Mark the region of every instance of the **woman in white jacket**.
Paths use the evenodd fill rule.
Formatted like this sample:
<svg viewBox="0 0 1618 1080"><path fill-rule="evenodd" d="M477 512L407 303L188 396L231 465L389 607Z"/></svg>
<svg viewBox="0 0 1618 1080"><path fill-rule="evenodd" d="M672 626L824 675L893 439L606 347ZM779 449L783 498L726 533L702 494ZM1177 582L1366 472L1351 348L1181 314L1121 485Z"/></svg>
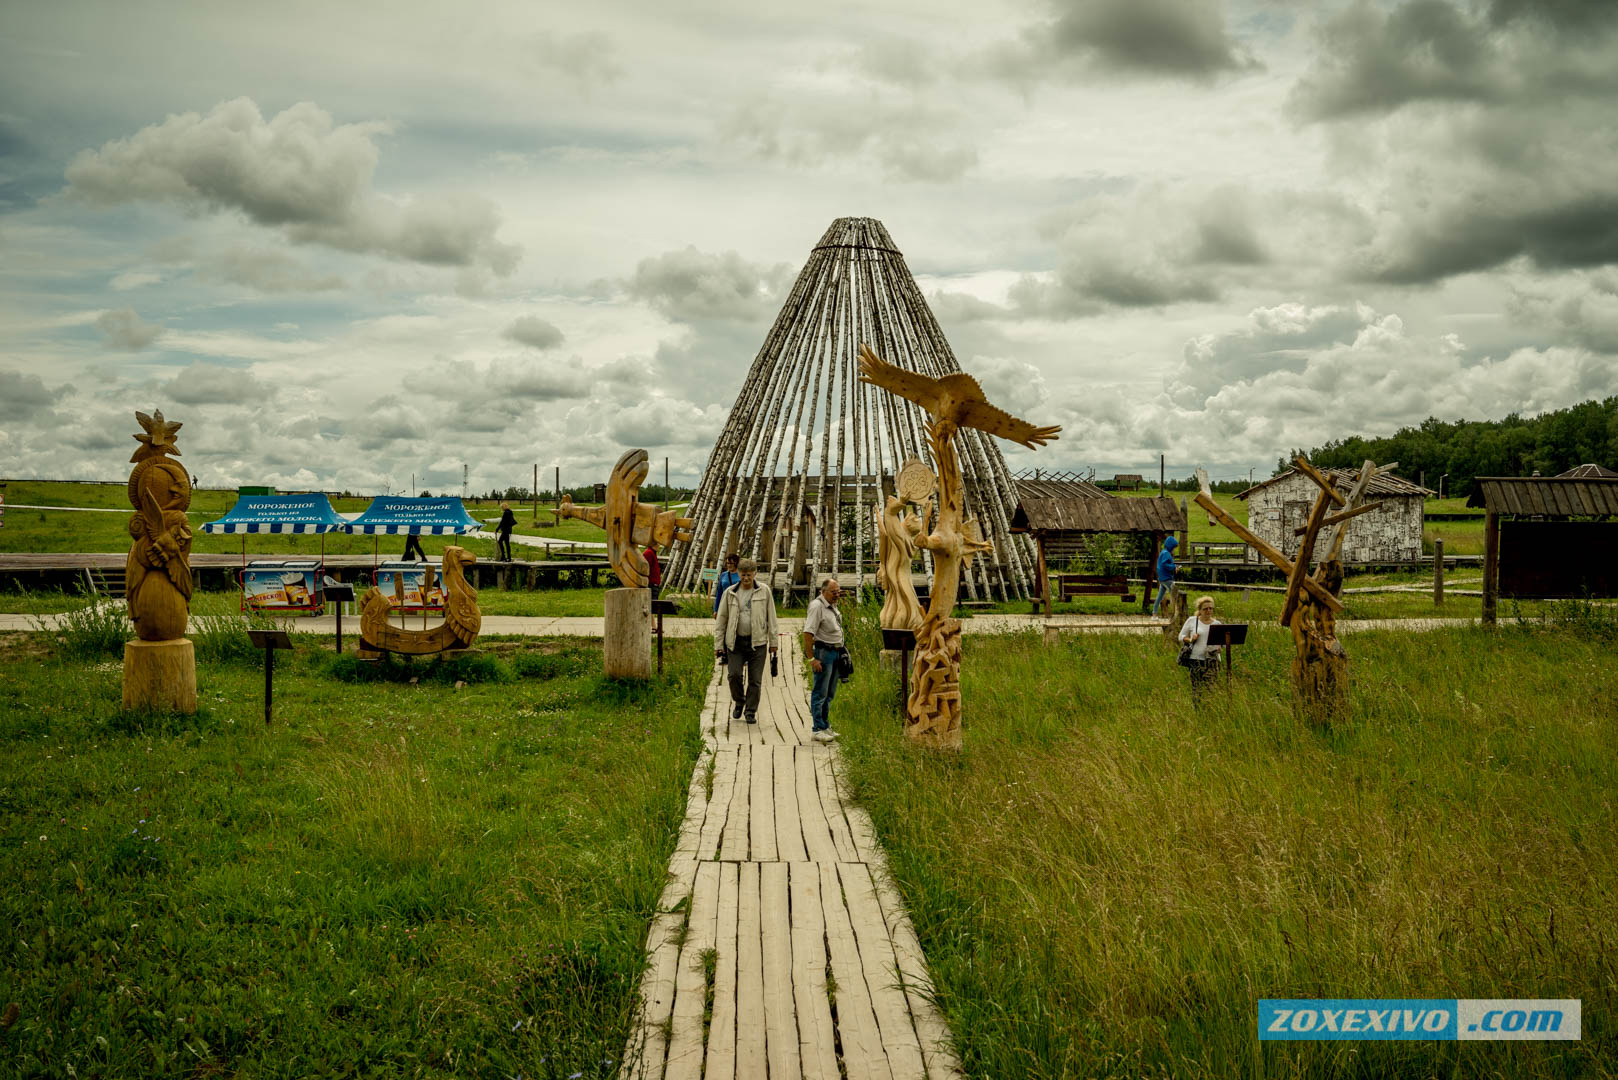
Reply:
<svg viewBox="0 0 1618 1080"><path fill-rule="evenodd" d="M1220 646L1209 646L1209 629L1221 621L1214 617L1214 602L1211 596L1201 596L1196 603L1195 614L1188 618L1181 628L1178 639L1182 645L1191 645L1189 668L1193 700L1214 681L1219 661Z"/></svg>
<svg viewBox="0 0 1618 1080"><path fill-rule="evenodd" d="M766 653L773 655L777 648L777 621L772 592L768 586L756 582L757 563L751 559L741 559L738 569L740 580L722 593L717 614L714 638L716 657L727 657L727 674L732 703L732 719L746 718L747 724L755 723L760 699ZM748 674L744 687L743 670Z"/></svg>

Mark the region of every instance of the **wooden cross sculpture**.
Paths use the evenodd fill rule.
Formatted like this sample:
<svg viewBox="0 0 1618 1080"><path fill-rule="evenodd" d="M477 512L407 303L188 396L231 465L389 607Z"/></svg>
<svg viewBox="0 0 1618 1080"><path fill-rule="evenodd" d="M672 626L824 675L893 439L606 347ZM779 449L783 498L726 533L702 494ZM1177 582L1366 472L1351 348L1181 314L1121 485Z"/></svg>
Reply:
<svg viewBox="0 0 1618 1080"><path fill-rule="evenodd" d="M649 471L648 453L643 449L633 449L624 453L615 465L608 483L606 504L602 507L578 507L566 495L556 511L557 519L574 518L590 522L606 531L609 561L625 588L642 588L648 585L649 566L641 551L649 543L665 548L674 541L691 542L693 519L679 517L672 511L660 512L638 501L639 490Z"/></svg>
<svg viewBox="0 0 1618 1080"><path fill-rule="evenodd" d="M1213 500L1206 470L1196 470L1201 491L1194 500L1221 524L1288 575L1288 586L1279 625L1291 628L1296 650L1291 670L1295 711L1313 721L1325 724L1341 717L1347 705L1347 656L1335 634L1335 618L1344 610L1340 597L1344 577L1340 557L1346 521L1384 506L1382 501L1364 503L1364 494L1373 477L1396 468L1397 462L1380 467L1367 459L1347 497L1338 492L1331 481L1300 454L1294 464L1320 488L1307 523L1294 531L1302 538L1295 560L1288 560L1284 554L1248 531ZM1317 546L1326 553L1312 577L1308 571Z"/></svg>
<svg viewBox="0 0 1618 1080"><path fill-rule="evenodd" d="M865 345L859 347L860 380L921 405L931 416L927 428L932 455L938 471L938 516L929 534L924 519L918 522L914 544L933 552L933 573L928 607L917 636L911 693L906 706L906 733L914 742L936 748L959 749L962 743L960 686L960 622L951 617L963 568L975 554L992 551L992 545L984 540L975 518L964 518L963 479L952 440L959 427L975 428L1035 449L1056 438L1060 427L1038 427L1010 415L989 403L977 381L963 372L934 378L888 364Z"/></svg>

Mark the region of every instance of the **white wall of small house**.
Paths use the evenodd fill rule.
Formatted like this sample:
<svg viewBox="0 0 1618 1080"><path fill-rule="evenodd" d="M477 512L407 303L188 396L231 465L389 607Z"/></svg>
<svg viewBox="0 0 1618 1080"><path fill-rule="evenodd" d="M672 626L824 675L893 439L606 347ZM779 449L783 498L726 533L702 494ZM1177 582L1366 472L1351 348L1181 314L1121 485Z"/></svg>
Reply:
<svg viewBox="0 0 1618 1080"><path fill-rule="evenodd" d="M1424 521L1424 506L1420 495L1372 497L1387 502L1383 509L1362 515L1347 523L1342 556L1345 563L1415 561L1421 557ZM1248 499L1248 528L1258 536L1290 557L1297 552L1302 538L1294 533L1295 528L1306 524L1318 490L1313 481L1301 474L1294 474L1253 493Z"/></svg>

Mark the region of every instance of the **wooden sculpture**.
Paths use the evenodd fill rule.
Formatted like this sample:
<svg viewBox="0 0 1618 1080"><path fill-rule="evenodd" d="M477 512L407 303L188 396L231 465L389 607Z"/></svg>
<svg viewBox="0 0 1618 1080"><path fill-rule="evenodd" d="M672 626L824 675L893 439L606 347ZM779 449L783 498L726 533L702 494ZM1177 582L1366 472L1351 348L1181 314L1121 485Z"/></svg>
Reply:
<svg viewBox="0 0 1618 1080"><path fill-rule="evenodd" d="M912 562L931 513L932 496L936 486L936 478L930 469L918 459L911 458L900 468L896 484L897 496L889 496L879 521L879 557L877 583L886 596L878 619L882 628L917 630L922 626L924 614L913 584ZM918 507L917 513L907 514L904 510L911 503Z"/></svg>
<svg viewBox="0 0 1618 1080"><path fill-rule="evenodd" d="M1016 418L989 404L976 380L961 372L933 378L886 363L864 344L860 348L860 380L920 405L931 416L926 430L937 470L938 515L929 532L925 517L918 516L915 545L933 553L933 575L928 606L918 631L911 690L907 705L906 734L920 745L957 750L961 745L960 652L960 622L950 616L957 597L962 571L975 555L994 550L984 539L976 519L964 517L962 476L953 441L959 427L971 427L1035 449L1056 438L1060 427L1039 427Z"/></svg>
<svg viewBox="0 0 1618 1080"><path fill-rule="evenodd" d="M441 580L445 595L444 622L430 629L414 630L393 626L388 618L395 609L381 590L374 586L365 593L361 602L361 656L374 655L383 651L411 655L426 655L470 648L478 637L481 627L481 614L477 600L477 590L465 580L463 565L477 561L475 555L460 546L448 546L443 553ZM403 574L395 574L394 581L398 601L403 603ZM423 595L433 586L432 569L429 564L423 587Z"/></svg>
<svg viewBox="0 0 1618 1080"><path fill-rule="evenodd" d="M189 713L197 709L193 644L185 639L192 585L189 558L192 534L186 513L192 495L188 471L168 456L181 454L173 440L182 423L166 421L160 409L151 414L135 413L144 431L134 436L141 444L130 459L135 464L128 481L128 499L136 511L128 527L133 540L126 562L126 597L137 640L125 644L123 702L126 708L150 706Z"/></svg>
<svg viewBox="0 0 1618 1080"><path fill-rule="evenodd" d="M1346 712L1348 682L1347 655L1335 633L1335 619L1344 610L1340 598L1344 574L1340 560L1344 526L1349 519L1382 507L1382 502L1363 502L1368 485L1377 474L1393 470L1397 462L1380 467L1367 459L1346 498L1301 454L1295 460L1296 466L1320 488L1306 525L1299 530L1302 540L1293 560L1255 536L1214 502L1206 470L1197 470L1200 491L1195 501L1215 519L1288 575L1288 585L1279 624L1290 629L1296 646L1291 668L1295 712L1316 723L1331 723ZM1317 546L1326 553L1312 576L1309 570Z"/></svg>
<svg viewBox="0 0 1618 1080"><path fill-rule="evenodd" d="M642 551L648 543L664 548L677 540L686 544L692 540L692 519L679 517L672 511L660 512L638 501L639 490L649 471L648 453L643 449L634 449L623 454L614 467L607 488L607 501L604 507L579 507L572 502L570 494L564 497L556 512L558 518L573 518L589 521L607 532L608 559L625 588L646 587L649 568Z"/></svg>

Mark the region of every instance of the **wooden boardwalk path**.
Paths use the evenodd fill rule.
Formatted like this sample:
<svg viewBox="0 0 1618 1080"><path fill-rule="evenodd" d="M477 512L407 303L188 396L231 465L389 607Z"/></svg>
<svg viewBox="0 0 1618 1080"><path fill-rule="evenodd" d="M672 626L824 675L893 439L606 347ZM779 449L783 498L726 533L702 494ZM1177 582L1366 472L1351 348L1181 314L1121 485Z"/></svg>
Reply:
<svg viewBox="0 0 1618 1080"><path fill-rule="evenodd" d="M730 719L729 696L720 671L711 685L700 723L705 746L693 775L685 818L648 941L638 1016L625 1053L623 1075L638 1080L787 1080L791 1078L926 1080L961 1076L946 1025L933 1005L922 951L887 871L868 816L843 798L837 747L812 742L806 688L794 634L781 635L781 675L767 680L756 726Z"/></svg>

